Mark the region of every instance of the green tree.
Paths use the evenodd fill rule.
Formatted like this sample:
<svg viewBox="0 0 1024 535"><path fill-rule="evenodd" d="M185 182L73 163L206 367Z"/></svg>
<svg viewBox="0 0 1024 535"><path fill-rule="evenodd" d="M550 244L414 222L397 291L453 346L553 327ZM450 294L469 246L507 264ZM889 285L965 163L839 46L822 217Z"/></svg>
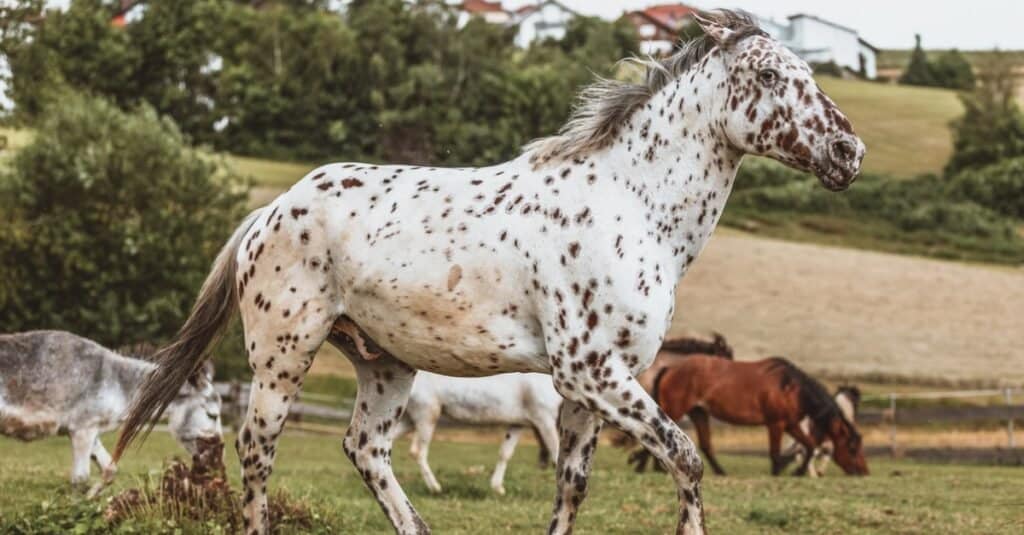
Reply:
<svg viewBox="0 0 1024 535"><path fill-rule="evenodd" d="M960 90L970 90L974 88L975 78L972 66L959 50L953 49L937 57L929 66L936 86Z"/></svg>
<svg viewBox="0 0 1024 535"><path fill-rule="evenodd" d="M996 52L990 60L979 69L977 87L971 92L962 94L960 98L965 108L965 114L953 122L954 152L945 169L947 175L951 175L964 169L982 167L1013 157L1024 156L1024 118L1016 98L1016 80L1013 57L1003 52Z"/></svg>
<svg viewBox="0 0 1024 535"><path fill-rule="evenodd" d="M915 34L915 46L911 55L910 61L903 73L900 79L900 83L908 85L929 86L934 86L935 82L931 67L928 61L927 55L922 47L920 34Z"/></svg>
<svg viewBox="0 0 1024 535"><path fill-rule="evenodd" d="M134 342L157 342L176 332L185 317L215 255L242 217L247 190L239 178L190 148L174 124L145 105L135 113L126 113L104 100L67 93L39 121L32 142L17 153L0 179L0 200L3 206L0 252L0 323L8 332L40 328L66 329L112 346Z"/></svg>

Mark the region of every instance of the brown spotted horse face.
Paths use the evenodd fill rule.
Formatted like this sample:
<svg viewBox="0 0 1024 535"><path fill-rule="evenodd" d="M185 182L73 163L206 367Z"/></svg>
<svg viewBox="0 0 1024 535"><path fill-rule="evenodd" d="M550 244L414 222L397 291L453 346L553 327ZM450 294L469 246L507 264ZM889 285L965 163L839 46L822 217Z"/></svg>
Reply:
<svg viewBox="0 0 1024 535"><path fill-rule="evenodd" d="M745 153L770 157L795 168L815 174L827 189L838 192L849 187L855 179L866 151L865 145L855 133L849 121L830 98L818 87L806 62L778 42L760 33L743 38L731 30L708 20L699 19L707 35L719 44L728 70L727 89L723 129L731 144Z"/></svg>

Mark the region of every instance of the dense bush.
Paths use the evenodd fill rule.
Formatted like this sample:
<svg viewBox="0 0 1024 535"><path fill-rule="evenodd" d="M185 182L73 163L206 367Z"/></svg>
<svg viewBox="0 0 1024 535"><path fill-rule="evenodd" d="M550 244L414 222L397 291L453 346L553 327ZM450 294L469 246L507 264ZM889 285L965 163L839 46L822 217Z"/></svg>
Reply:
<svg viewBox="0 0 1024 535"><path fill-rule="evenodd" d="M1007 215L1014 216L1013 207L1019 208L1022 195L1019 191L1024 177L1024 161L1016 161L959 176L948 184L933 174L905 180L865 172L848 191L837 194L823 189L815 177L786 168L780 164L754 159L744 164L739 173L731 205L755 213L782 213L828 215L859 220L883 221L902 231L919 232L965 238L984 238L1012 242L1020 242L1015 231L1015 223Z"/></svg>
<svg viewBox="0 0 1024 535"><path fill-rule="evenodd" d="M949 183L950 194L953 198L971 201L1004 215L1024 220L1024 157L1018 157L976 170L967 170L953 177Z"/></svg>
<svg viewBox="0 0 1024 535"><path fill-rule="evenodd" d="M101 99L65 94L38 123L32 142L17 153L0 179L1 226L0 254L0 324L5 332L41 328L67 329L111 346L144 341L158 342L175 333L185 317L217 251L241 219L246 195L245 186L236 176L220 168L216 162L187 147L177 127L145 105L132 115Z"/></svg>

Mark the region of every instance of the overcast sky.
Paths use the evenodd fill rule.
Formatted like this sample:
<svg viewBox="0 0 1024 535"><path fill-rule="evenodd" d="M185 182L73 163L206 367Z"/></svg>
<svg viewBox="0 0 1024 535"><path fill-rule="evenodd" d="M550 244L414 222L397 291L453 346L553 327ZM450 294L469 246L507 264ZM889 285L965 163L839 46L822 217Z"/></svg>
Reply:
<svg viewBox="0 0 1024 535"><path fill-rule="evenodd" d="M746 10L756 14L782 20L794 13L808 13L856 29L865 40L880 48L912 48L914 33L922 33L925 48L990 49L996 47L1007 49L1024 49L1024 0L970 0L966 1L940 0L726 0L720 2L700 0L683 2L704 9L720 7ZM662 2L655 0L561 0L565 5L582 13L614 19L625 10L631 10ZM506 8L534 2L534 0L505 0Z"/></svg>

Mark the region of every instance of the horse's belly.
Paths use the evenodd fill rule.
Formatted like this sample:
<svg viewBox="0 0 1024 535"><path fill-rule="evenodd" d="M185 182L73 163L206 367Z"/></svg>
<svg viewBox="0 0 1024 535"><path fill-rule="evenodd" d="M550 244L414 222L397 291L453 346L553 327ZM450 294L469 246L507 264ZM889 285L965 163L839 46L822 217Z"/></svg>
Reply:
<svg viewBox="0 0 1024 535"><path fill-rule="evenodd" d="M524 317L521 306L514 305L516 312L510 312L508 304L502 305L501 290L497 289L490 294L479 294L474 298L453 296L443 292L389 292L372 294L353 292L345 302L345 312L380 345L397 358L415 368L452 376L481 376L509 372L545 372L549 369L539 325L532 317Z"/></svg>
<svg viewBox="0 0 1024 535"><path fill-rule="evenodd" d="M0 410L0 435L6 436L24 441L30 441L55 435L60 427L56 417L48 412L41 412L34 414L27 414L23 411L12 410L8 407Z"/></svg>

